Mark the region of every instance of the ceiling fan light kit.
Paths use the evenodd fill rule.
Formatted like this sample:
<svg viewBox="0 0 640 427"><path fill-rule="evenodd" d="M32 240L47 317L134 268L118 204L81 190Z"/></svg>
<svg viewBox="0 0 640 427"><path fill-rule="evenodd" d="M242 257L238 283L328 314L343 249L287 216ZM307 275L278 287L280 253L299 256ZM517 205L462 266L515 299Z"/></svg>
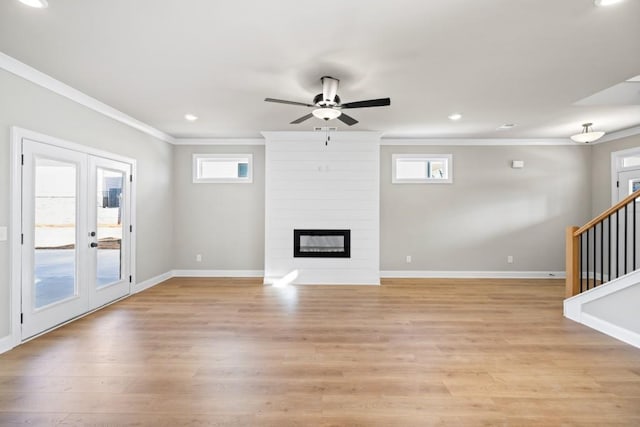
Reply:
<svg viewBox="0 0 640 427"><path fill-rule="evenodd" d="M570 137L573 141L581 143L588 143L593 142L599 139L606 134L602 131L592 131L592 123L586 123L581 126L583 127L582 132L574 135Z"/></svg>
<svg viewBox="0 0 640 427"><path fill-rule="evenodd" d="M313 116L326 121L334 119L339 117L342 113L341 111L333 108L319 108L312 111Z"/></svg>
<svg viewBox="0 0 640 427"><path fill-rule="evenodd" d="M291 124L300 124L313 116L326 121L338 119L349 126L359 123L356 119L346 114L341 110L345 109L364 108L371 107L390 106L390 98L383 98L345 103L341 103L341 100L337 93L339 85L339 80L329 76L324 76L320 79L322 86L322 93L315 96L311 104L300 102L269 98L265 98L265 101L270 102L309 107L314 107L311 113L305 115L291 122Z"/></svg>

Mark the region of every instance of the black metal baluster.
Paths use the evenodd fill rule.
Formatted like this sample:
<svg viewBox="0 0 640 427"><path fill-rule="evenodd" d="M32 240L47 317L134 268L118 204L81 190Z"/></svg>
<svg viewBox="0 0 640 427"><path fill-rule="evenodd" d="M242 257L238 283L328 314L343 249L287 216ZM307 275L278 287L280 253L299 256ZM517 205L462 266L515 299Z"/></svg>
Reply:
<svg viewBox="0 0 640 427"><path fill-rule="evenodd" d="M607 218L608 226L608 268L607 270L608 280L612 279L611 265L612 261L611 234L611 216L610 214Z"/></svg>
<svg viewBox="0 0 640 427"><path fill-rule="evenodd" d="M604 283L604 225L603 221L600 221L599 226L600 224L600 272L600 276L601 280L600 284Z"/></svg>
<svg viewBox="0 0 640 427"><path fill-rule="evenodd" d="M579 237L579 250L580 248L579 257L579 267L580 287L580 292L583 292L583 261L584 252L582 234L580 234Z"/></svg>
<svg viewBox="0 0 640 427"><path fill-rule="evenodd" d="M595 288L597 285L596 281L597 277L597 245L596 241L597 233L597 223L593 228L593 287Z"/></svg>
<svg viewBox="0 0 640 427"><path fill-rule="evenodd" d="M633 269L635 272L636 268L636 201L635 199L632 201L633 205L633 213L632 234L632 243L633 264Z"/></svg>
<svg viewBox="0 0 640 427"><path fill-rule="evenodd" d="M619 276L619 262L620 264L619 257L619 240L620 242L619 235L619 210L615 212L616 218L616 240L615 238L616 244L616 278L620 277Z"/></svg>
<svg viewBox="0 0 640 427"><path fill-rule="evenodd" d="M628 225L627 227L628 219L628 203L624 208L624 249L623 253L624 259L624 274L627 274L627 261L628 255L627 257L628 241L628 229L627 231Z"/></svg>
<svg viewBox="0 0 640 427"><path fill-rule="evenodd" d="M589 228L586 232L586 290L590 289L589 288L589 238L590 230Z"/></svg>

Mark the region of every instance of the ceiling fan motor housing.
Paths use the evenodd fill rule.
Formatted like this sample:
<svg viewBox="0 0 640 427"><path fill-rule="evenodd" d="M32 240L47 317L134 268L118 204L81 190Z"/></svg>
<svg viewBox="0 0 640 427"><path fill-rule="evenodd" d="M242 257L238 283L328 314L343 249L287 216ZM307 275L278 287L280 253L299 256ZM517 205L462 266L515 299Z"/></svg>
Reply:
<svg viewBox="0 0 640 427"><path fill-rule="evenodd" d="M332 101L326 101L322 93L320 93L315 96L313 100L313 104L323 107L330 107L335 106L340 104L340 97L337 95L335 95Z"/></svg>

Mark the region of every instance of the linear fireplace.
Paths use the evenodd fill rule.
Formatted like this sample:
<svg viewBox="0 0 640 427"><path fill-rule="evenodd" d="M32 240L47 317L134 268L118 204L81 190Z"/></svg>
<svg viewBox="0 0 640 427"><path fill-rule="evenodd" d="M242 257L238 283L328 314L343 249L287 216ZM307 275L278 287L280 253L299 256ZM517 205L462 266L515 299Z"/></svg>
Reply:
<svg viewBox="0 0 640 427"><path fill-rule="evenodd" d="M294 229L294 257L332 258L350 258L350 230L324 230L316 229L308 230Z"/></svg>

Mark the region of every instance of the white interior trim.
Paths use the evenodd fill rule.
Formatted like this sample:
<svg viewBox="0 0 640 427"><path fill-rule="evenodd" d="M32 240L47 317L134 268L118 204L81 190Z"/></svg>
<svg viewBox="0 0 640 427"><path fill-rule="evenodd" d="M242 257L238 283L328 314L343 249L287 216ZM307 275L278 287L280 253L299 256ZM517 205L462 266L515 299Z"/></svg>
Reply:
<svg viewBox="0 0 640 427"><path fill-rule="evenodd" d="M380 144L383 146L475 146L531 146L584 145L575 143L568 138L478 138L389 138L383 137Z"/></svg>
<svg viewBox="0 0 640 427"><path fill-rule="evenodd" d="M14 340L13 342L13 338L11 335L7 335L7 336L0 338L0 354L4 353L10 350L15 347Z"/></svg>
<svg viewBox="0 0 640 427"><path fill-rule="evenodd" d="M615 293L628 287L635 285L640 282L640 270L636 270L625 275L586 291L564 300L564 306L565 316L580 323L580 318L572 317L571 313L581 313L583 305L595 300L599 299L609 294Z"/></svg>
<svg viewBox="0 0 640 427"><path fill-rule="evenodd" d="M199 277L204 278L209 277L213 277L217 278L222 277L264 277L264 270L172 270L172 277Z"/></svg>
<svg viewBox="0 0 640 427"><path fill-rule="evenodd" d="M173 145L205 145L211 145L215 146L220 145L247 145L245 146L265 145L265 138L174 138Z"/></svg>
<svg viewBox="0 0 640 427"><path fill-rule="evenodd" d="M587 313L582 312L580 324L581 323L589 327L635 347L640 349L640 335L634 332L609 322Z"/></svg>
<svg viewBox="0 0 640 427"><path fill-rule="evenodd" d="M9 292L10 301L9 314L9 322L12 345L15 346L19 344L21 340L20 314L21 312L21 277L22 261L21 256L22 252L21 247L21 225L22 221L21 202L22 174L21 176L21 141L25 130L15 127L11 127L10 132L10 227L9 237L10 253Z"/></svg>
<svg viewBox="0 0 640 427"><path fill-rule="evenodd" d="M520 139L506 138L502 139L468 138L464 139L438 138L389 138L381 137L380 142L380 146L515 146L529 146L580 145L568 139L555 139L551 138L531 139ZM265 145L265 138L220 138L175 138L174 145ZM333 138L342 133L354 133L350 131L335 131L331 134ZM304 132L290 132L298 134L291 139L299 138L301 134L309 134ZM326 137L323 133L318 133L318 139L321 140ZM270 132L262 132L263 136Z"/></svg>
<svg viewBox="0 0 640 427"><path fill-rule="evenodd" d="M167 134L120 111L66 84L23 63L12 57L0 52L0 68L1 68L24 79L49 90L97 112L129 126L163 141L174 144L174 138Z"/></svg>
<svg viewBox="0 0 640 427"><path fill-rule="evenodd" d="M565 271L411 271L387 270L380 272L380 278L498 278L521 279L561 279L565 278Z"/></svg>
<svg viewBox="0 0 640 427"><path fill-rule="evenodd" d="M198 137L192 138L174 137L132 117L18 60L0 51L0 68L80 104L97 112L168 143L179 145L264 145L264 138L216 138ZM381 137L381 145L425 145L438 146L442 145L453 146L499 146L522 145L578 145L568 138L401 138ZM632 128L611 132L589 146L640 134L640 125ZM341 133L337 130L333 135ZM321 136L324 132L316 132Z"/></svg>
<svg viewBox="0 0 640 427"><path fill-rule="evenodd" d="M151 278L139 283L134 283L132 286L131 293L133 294L138 293L155 286L167 280L171 279L174 275L172 270L161 274Z"/></svg>
<svg viewBox="0 0 640 427"><path fill-rule="evenodd" d="M636 147L617 151L611 153L611 204L612 206L618 202L618 187L617 183L618 179L618 174L623 171L628 170L636 169L639 167L625 168L621 165L624 158L634 155L640 155L640 148Z"/></svg>
<svg viewBox="0 0 640 427"><path fill-rule="evenodd" d="M609 134L607 134L599 140L595 142L589 145L594 145L602 143L616 140L633 136L640 134L640 126L636 126L631 128L615 131Z"/></svg>

